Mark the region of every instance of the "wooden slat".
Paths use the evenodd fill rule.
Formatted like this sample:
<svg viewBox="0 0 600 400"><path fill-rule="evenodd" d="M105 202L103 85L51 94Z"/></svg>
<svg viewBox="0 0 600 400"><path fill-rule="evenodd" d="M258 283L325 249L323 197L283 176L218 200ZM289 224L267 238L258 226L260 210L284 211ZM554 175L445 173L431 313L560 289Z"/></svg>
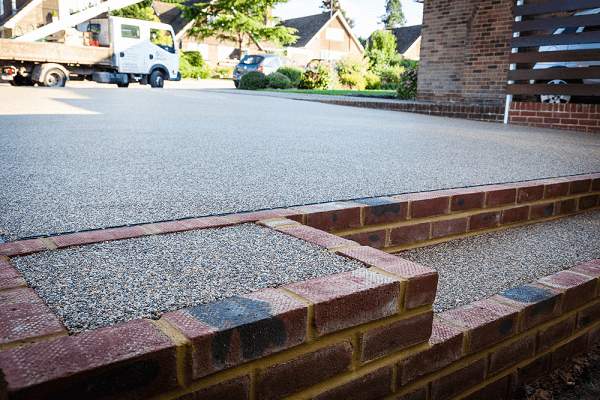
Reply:
<svg viewBox="0 0 600 400"><path fill-rule="evenodd" d="M509 57L509 63L513 64L525 63L548 62L571 61L600 61L600 49L596 50L588 50L559 51L553 52L533 52L511 53Z"/></svg>
<svg viewBox="0 0 600 400"><path fill-rule="evenodd" d="M600 79L600 65L599 67L579 68L559 68L537 69L536 70L530 69L513 70L508 72L508 80L544 80L561 79L565 80Z"/></svg>
<svg viewBox="0 0 600 400"><path fill-rule="evenodd" d="M506 94L519 95L538 95L542 94L553 95L590 96L593 95L600 96L600 84L589 85L583 84L511 84L506 86Z"/></svg>
<svg viewBox="0 0 600 400"><path fill-rule="evenodd" d="M557 28L593 26L596 25L600 25L600 13L597 14L580 16L574 16L558 18L545 18L533 20L521 21L515 22L513 25L513 31L518 32L541 30L553 30Z"/></svg>
<svg viewBox="0 0 600 400"><path fill-rule="evenodd" d="M542 3L527 4L515 7L515 16L521 16L565 11L575 11L600 7L598 6L598 0L555 0Z"/></svg>
<svg viewBox="0 0 600 400"><path fill-rule="evenodd" d="M566 45L573 44L577 44L600 43L600 31L593 32L588 32L576 34L545 35L527 36L512 39L510 47L517 48L539 46Z"/></svg>

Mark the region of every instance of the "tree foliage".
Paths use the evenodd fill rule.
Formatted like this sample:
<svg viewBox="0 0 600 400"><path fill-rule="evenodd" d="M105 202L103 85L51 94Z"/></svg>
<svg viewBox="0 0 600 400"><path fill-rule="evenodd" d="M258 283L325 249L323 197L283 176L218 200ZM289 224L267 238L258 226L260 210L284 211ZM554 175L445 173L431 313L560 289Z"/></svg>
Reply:
<svg viewBox="0 0 600 400"><path fill-rule="evenodd" d="M263 39L282 44L291 44L296 42L299 37L293 34L298 31L278 24L283 21L277 17L272 16L270 10L275 4L287 2L287 0L220 0L209 3L197 3L187 7L179 5L187 22L195 21L189 32L191 35L202 39L210 36L214 36L222 40L231 40L237 43L238 55L241 57L243 47L250 44L251 40L257 41ZM266 24L266 20L272 21L274 24Z"/></svg>
<svg viewBox="0 0 600 400"><path fill-rule="evenodd" d="M397 51L397 47L396 38L392 32L379 30L373 33L365 50L364 56L369 58L369 63L372 71L379 73L390 66L397 65L401 65L403 62L403 58Z"/></svg>
<svg viewBox="0 0 600 400"><path fill-rule="evenodd" d="M402 10L402 5L400 0L386 0L386 14L381 17L386 29L391 29L405 26L406 21L405 16Z"/></svg>
<svg viewBox="0 0 600 400"><path fill-rule="evenodd" d="M319 7L327 12L331 11L336 12L338 9L346 20L350 28L354 28L355 24L355 23L354 19L352 19L346 16L346 14L345 10L341 8L340 1L338 0L323 0L321 6Z"/></svg>
<svg viewBox="0 0 600 400"><path fill-rule="evenodd" d="M136 19L149 21L160 22L158 18L155 14L154 10L151 6L152 2L151 0L144 0L140 2L111 12L111 15L119 17Z"/></svg>

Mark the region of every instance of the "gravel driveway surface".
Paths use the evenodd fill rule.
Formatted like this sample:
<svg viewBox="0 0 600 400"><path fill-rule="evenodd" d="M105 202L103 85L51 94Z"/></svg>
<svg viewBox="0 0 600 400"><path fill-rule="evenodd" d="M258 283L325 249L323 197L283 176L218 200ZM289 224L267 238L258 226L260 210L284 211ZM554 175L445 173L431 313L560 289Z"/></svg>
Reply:
<svg viewBox="0 0 600 400"><path fill-rule="evenodd" d="M440 312L458 307L520 285L532 282L540 278L600 257L600 211L592 211L574 216L470 237L445 243L398 253L396 255L435 269L439 272L438 289L433 311Z"/></svg>
<svg viewBox="0 0 600 400"><path fill-rule="evenodd" d="M537 129L405 113L338 106L257 95L240 95L233 91L110 89L101 88L59 89L1 87L0 104L0 166L0 237L5 241L34 236L173 219L446 188L536 179L600 171L600 135Z"/></svg>

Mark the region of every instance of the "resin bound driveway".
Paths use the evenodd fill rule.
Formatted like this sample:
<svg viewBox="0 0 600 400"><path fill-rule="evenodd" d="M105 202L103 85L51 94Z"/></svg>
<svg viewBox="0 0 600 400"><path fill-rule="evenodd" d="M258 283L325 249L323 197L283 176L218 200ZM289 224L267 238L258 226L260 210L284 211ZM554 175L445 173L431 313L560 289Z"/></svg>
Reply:
<svg viewBox="0 0 600 400"><path fill-rule="evenodd" d="M126 89L106 88L82 88L50 90L42 88L14 88L4 85L0 87L0 238L10 242L21 238L122 225L403 193L600 172L600 135L537 129L387 111L336 106L264 96L242 95L234 91Z"/></svg>

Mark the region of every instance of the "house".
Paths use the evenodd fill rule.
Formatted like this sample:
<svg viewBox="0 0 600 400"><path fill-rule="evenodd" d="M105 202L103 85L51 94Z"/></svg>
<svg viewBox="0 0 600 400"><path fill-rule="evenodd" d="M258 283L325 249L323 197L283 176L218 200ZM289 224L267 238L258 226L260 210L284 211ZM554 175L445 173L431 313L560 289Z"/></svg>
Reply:
<svg viewBox="0 0 600 400"><path fill-rule="evenodd" d="M390 30L396 38L398 53L402 55L405 59L414 60L420 60L421 36L421 25L420 25L397 28Z"/></svg>
<svg viewBox="0 0 600 400"><path fill-rule="evenodd" d="M285 20L282 25L288 27L298 29L296 34L299 38L297 42L291 45L286 48L287 56L300 65L306 65L311 59L322 59L335 60L343 57L358 58L362 58L364 50L363 46L352 32L350 27L339 10L332 15L328 12L320 14Z"/></svg>
<svg viewBox="0 0 600 400"><path fill-rule="evenodd" d="M54 12L58 17L59 9L59 0L0 0L0 38L8 38L14 36L20 36L48 23L52 22L52 16Z"/></svg>

